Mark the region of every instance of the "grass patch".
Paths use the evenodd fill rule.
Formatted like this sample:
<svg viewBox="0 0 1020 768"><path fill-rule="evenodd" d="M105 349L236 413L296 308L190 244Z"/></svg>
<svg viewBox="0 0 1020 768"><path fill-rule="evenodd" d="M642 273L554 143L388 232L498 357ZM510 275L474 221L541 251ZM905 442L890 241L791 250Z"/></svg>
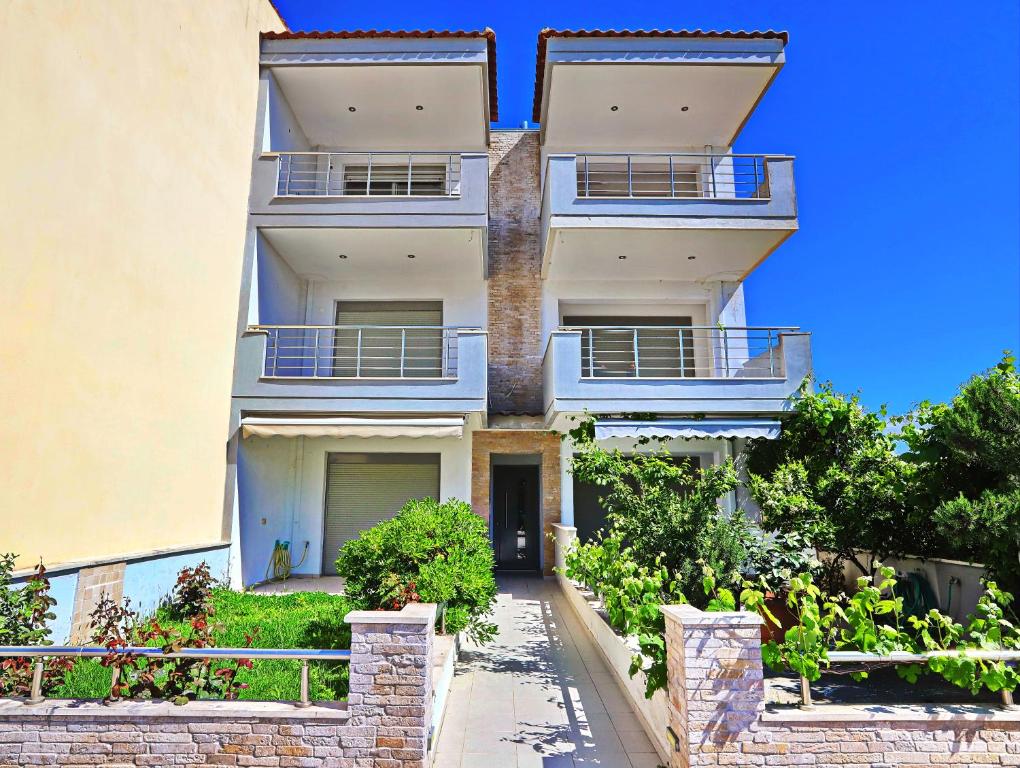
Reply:
<svg viewBox="0 0 1020 768"><path fill-rule="evenodd" d="M344 596L315 592L273 595L234 592L225 588L213 591L214 622L222 627L215 635L218 647L244 647L246 634L253 637L252 648L305 649L348 649L350 645L350 628L342 619L355 606ZM240 669L237 679L250 687L240 692L240 698L248 700L297 700L300 694L300 660L255 660L252 669ZM109 693L110 670L101 666L97 660L79 660L56 695L61 698L103 698ZM310 697L316 700L340 700L347 696L349 664L345 662L310 662ZM184 624L169 621L160 612L159 621L168 626Z"/></svg>

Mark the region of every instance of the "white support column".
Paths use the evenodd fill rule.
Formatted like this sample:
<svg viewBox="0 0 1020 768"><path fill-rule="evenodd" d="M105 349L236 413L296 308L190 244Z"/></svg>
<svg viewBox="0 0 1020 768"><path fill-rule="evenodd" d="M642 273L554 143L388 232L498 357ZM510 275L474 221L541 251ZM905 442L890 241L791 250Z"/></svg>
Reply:
<svg viewBox="0 0 1020 768"><path fill-rule="evenodd" d="M570 472L573 449L572 439L568 438L561 441L560 450L560 471L561 475L560 492L561 507L560 514L560 521L563 526L574 526L573 477Z"/></svg>

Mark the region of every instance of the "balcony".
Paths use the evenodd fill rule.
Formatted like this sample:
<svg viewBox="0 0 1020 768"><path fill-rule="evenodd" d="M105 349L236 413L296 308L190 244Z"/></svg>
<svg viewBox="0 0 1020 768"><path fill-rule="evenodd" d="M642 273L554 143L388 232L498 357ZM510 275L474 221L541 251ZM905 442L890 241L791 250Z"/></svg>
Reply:
<svg viewBox="0 0 1020 768"><path fill-rule="evenodd" d="M487 276L488 157L479 153L393 152L334 153L326 152L271 152L256 159L251 210L263 232L277 232L282 252L293 252L299 262L313 255L319 275L340 254L365 264L376 265L414 253L456 273Z"/></svg>
<svg viewBox="0 0 1020 768"><path fill-rule="evenodd" d="M647 413L678 415L778 414L788 409L790 396L794 395L811 369L810 336L793 328L761 327L671 326L561 328L550 335L543 365L546 422L555 430L566 426L566 416L587 411L596 414Z"/></svg>
<svg viewBox="0 0 1020 768"><path fill-rule="evenodd" d="M677 153L637 154L590 153L549 155L547 164L542 209L544 253L543 276L556 279L581 274L597 279L741 280L798 227L793 177L793 158L787 156Z"/></svg>
<svg viewBox="0 0 1020 768"><path fill-rule="evenodd" d="M415 226L406 220L407 216L415 217L424 226L485 227L487 213L488 157L481 153L392 152L265 152L255 161L252 214L325 214L351 217L348 226L385 226L397 216L404 217L401 226Z"/></svg>
<svg viewBox="0 0 1020 768"><path fill-rule="evenodd" d="M301 400L303 410L336 412L413 413L483 413L486 407L486 335L479 329L442 326L374 326L250 325L239 342L234 393L239 398L259 398L258 410L293 410L295 401Z"/></svg>

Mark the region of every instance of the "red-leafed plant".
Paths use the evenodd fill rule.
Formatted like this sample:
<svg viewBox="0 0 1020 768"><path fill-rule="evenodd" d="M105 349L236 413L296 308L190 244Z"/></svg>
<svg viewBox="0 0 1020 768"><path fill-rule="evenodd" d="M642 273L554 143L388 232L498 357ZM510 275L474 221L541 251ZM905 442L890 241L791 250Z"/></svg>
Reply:
<svg viewBox="0 0 1020 768"><path fill-rule="evenodd" d="M57 603L50 594L50 583L46 575L46 569L40 561L33 575L23 587L16 589L9 587L15 558L13 554L0 555L0 645L51 646L49 623L55 617L51 609ZM0 696L26 696L30 694L34 665L37 659L25 657L13 657L0 660ZM49 658L44 661L41 690L44 695L59 688L72 665L71 660L66 658Z"/></svg>
<svg viewBox="0 0 1020 768"><path fill-rule="evenodd" d="M164 626L156 618L141 620L126 599L122 605L104 598L92 613L93 640L109 651L100 661L104 666L118 670L116 683L111 686L110 698L164 698L180 705L199 698L235 699L247 685L236 680L237 670L253 666L249 659L221 660L193 656L168 658L147 656L127 651L134 646L158 647L165 653L177 653L186 648L215 648L215 633L221 628L212 620L211 591L213 582L207 565L203 563L196 568L182 570L168 604L169 609L189 619L187 630ZM254 637L247 635L245 647L250 647Z"/></svg>

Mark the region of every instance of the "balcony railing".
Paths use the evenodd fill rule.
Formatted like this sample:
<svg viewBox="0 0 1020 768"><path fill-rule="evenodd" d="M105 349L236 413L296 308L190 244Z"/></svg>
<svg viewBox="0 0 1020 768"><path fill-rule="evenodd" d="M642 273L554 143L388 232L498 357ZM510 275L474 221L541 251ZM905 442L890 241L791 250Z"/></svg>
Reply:
<svg viewBox="0 0 1020 768"><path fill-rule="evenodd" d="M264 376L291 378L375 379L382 378L405 379L452 379L458 376L458 334L463 328L444 326L348 326L256 325L249 329L267 334Z"/></svg>
<svg viewBox="0 0 1020 768"><path fill-rule="evenodd" d="M792 327L651 326L630 327L608 326L571 326L560 329L581 332L581 377L591 379L612 378L661 379L694 378L781 378L785 375L783 369L783 356L780 350L780 334L798 330Z"/></svg>
<svg viewBox="0 0 1020 768"><path fill-rule="evenodd" d="M278 153L276 196L283 197L453 197L460 195L461 173L461 154L380 152L357 153L282 152Z"/></svg>
<svg viewBox="0 0 1020 768"><path fill-rule="evenodd" d="M762 155L706 154L601 154L580 154L576 156L577 195L583 198L680 198L722 200L770 200L770 193L767 157Z"/></svg>

